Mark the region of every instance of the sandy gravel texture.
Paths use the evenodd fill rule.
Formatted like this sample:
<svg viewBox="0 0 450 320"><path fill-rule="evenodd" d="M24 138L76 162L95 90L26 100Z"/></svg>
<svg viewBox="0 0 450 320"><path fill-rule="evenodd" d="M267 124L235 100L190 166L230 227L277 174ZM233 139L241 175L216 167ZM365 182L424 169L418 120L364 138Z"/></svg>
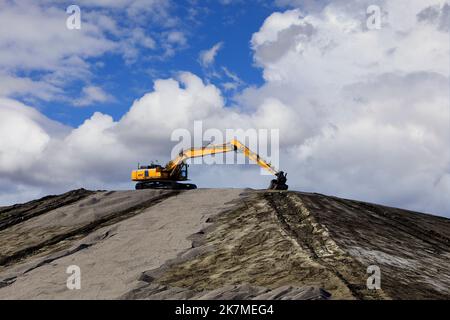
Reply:
<svg viewBox="0 0 450 320"><path fill-rule="evenodd" d="M0 274L0 279L16 278L12 284L0 289L0 299L116 299L135 286L141 273L146 270L158 267L166 261L191 247L191 242L187 238L203 228L208 217L226 208L228 202L238 197L242 190L197 190L172 196L128 219L100 229L79 240L63 254L57 252L56 257L69 253L78 247L82 249L39 266L43 261L48 260L48 256L38 258L31 262L27 261L12 268L5 268ZM35 228L46 230L54 228L69 228L81 223L97 219L103 215L125 209L146 201L162 193L148 190L96 194L75 205L59 209L22 226L18 225L6 235L2 235L4 239L20 235L23 240L17 246L26 246L24 242L35 241L34 237L30 240L24 235ZM67 290L66 283L67 278L66 268L72 264L81 267L82 290ZM39 233L35 238L46 237L47 233Z"/></svg>
<svg viewBox="0 0 450 320"><path fill-rule="evenodd" d="M323 289L337 299L386 299L387 297L382 291L374 292L367 290L365 285L366 279L365 268L335 245L332 239L328 238L316 223L312 216L302 216L300 206L294 201L300 201L296 194L281 192L249 192L238 201L231 212L214 217L214 224L197 237L192 249L174 261L169 261L159 269L147 271L142 278L147 284L130 292L125 298L130 299L168 299L175 294L179 297L191 299L201 299L205 296L216 298L224 297L250 299L263 297L286 299L295 298L319 299L324 296L318 292ZM251 284L246 294L238 290L230 292L223 289L232 286L239 288L243 284ZM305 296L300 294L308 287L313 287L314 294Z"/></svg>
<svg viewBox="0 0 450 320"><path fill-rule="evenodd" d="M0 210L0 220L6 224L0 231L0 299L367 299L450 299L450 219L312 193L221 189L201 189L190 191L159 191L155 190L95 192L78 191ZM68 290L66 267L77 264L81 269L81 290ZM367 266L376 265L381 268L381 290L368 290L367 285Z"/></svg>
<svg viewBox="0 0 450 320"><path fill-rule="evenodd" d="M334 240L337 246L341 248L363 266L376 265L380 267L382 274L381 280L384 292L395 299L450 299L450 220L446 218L368 203L315 194L298 193L303 205L302 210L314 216L316 222L328 231L329 238Z"/></svg>

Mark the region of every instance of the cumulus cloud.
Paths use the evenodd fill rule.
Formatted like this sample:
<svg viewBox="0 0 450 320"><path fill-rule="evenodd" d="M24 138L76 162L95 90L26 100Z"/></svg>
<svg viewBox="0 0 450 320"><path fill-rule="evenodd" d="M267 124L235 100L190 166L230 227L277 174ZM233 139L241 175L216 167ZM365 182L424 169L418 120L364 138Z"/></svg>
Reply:
<svg viewBox="0 0 450 320"><path fill-rule="evenodd" d="M155 82L154 90L134 102L129 111L119 121L115 121L108 115L97 112L77 128L67 128L48 119L35 109L8 99L0 100L0 119L2 140L0 146L0 188L5 189L0 201L6 201L11 198L6 186L26 184L28 190L25 194L35 195L41 192L46 193L50 190L57 190L81 187L96 189L130 187L129 172L139 161L143 162L152 159L169 160L172 147L176 144L170 141L171 133L178 128L191 128L195 120L205 119L205 127L219 127L220 129L265 126L272 114L269 109L282 114L287 111L275 102L269 102L261 111L254 115L247 115L235 109L225 108L223 98L219 89L210 84L206 84L198 77L190 73L182 73L175 79L159 80ZM254 174L257 178L259 171L255 168ZM17 192L17 188L11 188L10 192Z"/></svg>
<svg viewBox="0 0 450 320"><path fill-rule="evenodd" d="M287 107L275 100L269 100L256 113L248 114L237 109L225 107L223 98L219 89L213 85L204 83L198 76L184 72L174 78L156 81L152 92L135 101L128 112L120 120L115 121L108 115L97 112L77 128L52 128L57 125L34 109L10 100L2 100L0 105L3 133L15 138L1 144L2 157L0 162L2 177L13 180L20 174L27 174L28 178L35 186L52 188L58 186L69 188L79 186L98 188L113 187L123 180L129 187L129 171L139 161L148 161L155 158L168 162L174 142L170 141L171 133L178 128L186 128L191 129L195 120L204 120L205 128L218 128L222 130L229 128L279 127L279 123L273 119L273 113L277 114L278 121L286 121L291 115ZM30 134L34 139L24 144ZM259 171L254 168L256 177Z"/></svg>
<svg viewBox="0 0 450 320"><path fill-rule="evenodd" d="M51 171L41 171L37 164L44 159L46 153L53 140L60 139L69 133L71 129L48 119L35 109L18 102L10 99L0 98L0 189L2 190L0 200L3 204L6 201L30 200L30 196L37 196L49 190L40 177L44 176L49 180L53 179Z"/></svg>
<svg viewBox="0 0 450 320"><path fill-rule="evenodd" d="M41 115L33 109L17 105L17 103L9 103L6 101L1 101L3 106L1 110L0 124L0 134L2 138L0 148L1 152L0 157L0 167L3 172L10 172L17 169L22 169L28 166L39 158L50 140L49 136L39 123Z"/></svg>
<svg viewBox="0 0 450 320"><path fill-rule="evenodd" d="M379 6L388 14L383 17L382 30L368 30L365 26L365 10L371 2L333 2L313 14L306 14L298 9L272 14L252 39L256 63L263 68L266 83L260 88L247 90L241 97L241 104L251 105L270 97L276 97L298 115L297 141L289 145L287 161L291 176L299 188L389 204L419 210L450 214L450 207L445 196L450 191L449 176L450 99L449 94L449 53L448 28L442 28L442 18L448 11L448 3L433 0L404 2L392 1L378 1Z"/></svg>

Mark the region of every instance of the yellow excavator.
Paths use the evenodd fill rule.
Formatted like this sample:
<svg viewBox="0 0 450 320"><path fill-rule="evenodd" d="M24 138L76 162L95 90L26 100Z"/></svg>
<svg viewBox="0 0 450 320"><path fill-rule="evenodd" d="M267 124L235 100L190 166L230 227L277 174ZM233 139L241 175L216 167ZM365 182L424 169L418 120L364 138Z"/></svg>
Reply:
<svg viewBox="0 0 450 320"><path fill-rule="evenodd" d="M185 161L189 159L230 152L242 152L245 156L273 174L277 178L272 180L268 189L273 190L288 190L287 179L287 175L282 171L278 171L269 163L261 159L259 155L253 152L246 146L234 138L231 142L218 145L210 145L200 148L193 148L181 151L176 159L172 160L164 167L160 165L154 164L147 166L138 166L138 169L131 172L131 180L137 182L136 187L137 190L144 189L178 189L184 190L195 189L198 187L193 184L179 183L182 181L188 181L188 165Z"/></svg>

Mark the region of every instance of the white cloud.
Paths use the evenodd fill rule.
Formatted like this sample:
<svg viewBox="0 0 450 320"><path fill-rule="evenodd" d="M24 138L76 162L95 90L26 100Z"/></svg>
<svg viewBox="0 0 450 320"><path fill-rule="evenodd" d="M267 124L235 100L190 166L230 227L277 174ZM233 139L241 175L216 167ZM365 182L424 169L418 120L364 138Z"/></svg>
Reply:
<svg viewBox="0 0 450 320"><path fill-rule="evenodd" d="M66 4L51 0L40 1L22 0L20 1L0 1L0 92L1 96L31 98L35 99L67 101L66 89L73 81L92 82L92 62L106 54L121 55L127 63L134 63L140 58L142 50L153 52L166 51L164 44L168 39L154 39L159 35L151 36L147 30L150 25L156 25L163 30L172 30L177 22L170 15L170 4L168 0L79 1L77 4L81 7L81 30L70 30L65 26L68 15L65 10L70 3ZM173 30L170 41L179 43L187 40Z"/></svg>
<svg viewBox="0 0 450 320"><path fill-rule="evenodd" d="M223 84L222 83L223 88L227 91L232 90L237 90L244 86L245 82L241 79L240 79L238 75L232 72L227 68L222 66L222 70L228 81Z"/></svg>
<svg viewBox="0 0 450 320"><path fill-rule="evenodd" d="M174 143L169 140L174 129L181 128L191 129L195 120L204 119L204 127L235 128L243 128L277 126L291 116L286 107L276 101L269 101L255 114L249 115L235 109L225 108L220 90L212 85L206 84L198 77L190 73L181 73L177 79L159 80L155 82L154 90L134 102L129 111L119 121L115 121L109 116L98 112L77 128L70 129L55 127L54 123L34 109L9 100L0 101L0 116L5 135L15 137L1 146L0 171L4 184L19 184L25 180L31 190L28 194L36 194L38 188L44 193L50 190L80 187L97 189L116 188L123 182L129 187L129 172L138 161L144 162L156 159L168 161ZM254 168L255 177L260 171ZM273 111L278 115L274 120ZM28 139L30 135L34 136L33 140ZM5 191L4 199L9 198Z"/></svg>
<svg viewBox="0 0 450 320"><path fill-rule="evenodd" d="M118 10L125 12L128 17L140 21L146 20L148 19L143 17L150 17L153 21L158 20L158 22L165 21L165 24L174 24L174 19L169 15L170 1L168 0L93 0L81 0L77 2L81 7L96 8Z"/></svg>
<svg viewBox="0 0 450 320"><path fill-rule="evenodd" d="M201 65L204 67L208 67L214 64L215 59L218 53L222 48L223 46L223 42L219 42L209 49L201 52L199 57Z"/></svg>
<svg viewBox="0 0 450 320"><path fill-rule="evenodd" d="M48 119L33 108L24 105L16 101L9 99L0 98L0 172L2 176L6 175L12 177L18 172L32 167L43 155L50 142L52 136L56 138L67 132L67 128L60 124Z"/></svg>
<svg viewBox="0 0 450 320"><path fill-rule="evenodd" d="M102 88L95 86L87 86L82 89L82 97L74 101L74 105L82 107L91 105L95 103L103 103L114 100L114 98L103 90Z"/></svg>
<svg viewBox="0 0 450 320"><path fill-rule="evenodd" d="M230 92L235 92L241 89L245 86L245 82L235 73L231 71L226 67L222 65L219 69L215 65L215 59L219 52L223 47L223 42L219 42L212 47L208 50L201 51L199 57L199 62L203 68L204 76L207 81L215 82L215 80L220 82L220 87L229 93Z"/></svg>
<svg viewBox="0 0 450 320"><path fill-rule="evenodd" d="M0 4L0 67L12 70L38 70L53 71L64 66L68 67L72 64L69 59L73 57L93 57L98 56L113 48L114 44L103 37L103 31L94 24L84 23L81 30L68 30L65 25L66 15L65 11L52 6L44 8L26 1L12 4L4 2Z"/></svg>
<svg viewBox="0 0 450 320"><path fill-rule="evenodd" d="M5 96L21 96L37 98L47 100L64 99L64 86L71 81L88 79L91 73L89 64L85 62L85 59L98 57L117 48L116 43L106 37L104 28L94 22L83 19L82 30L68 30L65 23L67 16L65 9L49 3L45 8L37 3L29 1L0 2L0 78L1 94ZM33 72L33 77L28 75Z"/></svg>
<svg viewBox="0 0 450 320"><path fill-rule="evenodd" d="M19 77L5 73L0 72L0 96L11 96L20 95L26 92L30 94L31 96L36 97L42 100L49 101L55 99L55 97L63 95L63 91L58 87L48 82L40 80L36 81L29 78L23 77Z"/></svg>
<svg viewBox="0 0 450 320"><path fill-rule="evenodd" d="M296 182L298 188L388 204L412 209L450 214L450 206L445 196L450 191L449 172L450 101L448 84L449 80L449 52L448 29L442 28L442 17L446 16L449 6L443 1L383 1L379 3L387 15L383 21L382 29L372 31L365 28L365 2L334 2L316 13L307 15L297 9L271 15L252 39L252 46L255 51L255 60L263 69L266 82L260 89L248 89L239 99L245 105L254 105L269 97L278 97L297 117L297 139L287 147L288 155L285 164L290 169L290 183ZM286 140L286 129L281 134ZM432 9L432 14L424 14Z"/></svg>
<svg viewBox="0 0 450 320"><path fill-rule="evenodd" d="M186 45L187 41L186 37L184 33L179 31L172 31L168 33L167 40L171 43L172 43L183 46Z"/></svg>
<svg viewBox="0 0 450 320"><path fill-rule="evenodd" d="M0 165L3 171L13 171L11 169L22 168L37 160L40 156L48 143L50 138L34 119L39 116L33 109L23 110L26 112L19 112L14 108L8 107L1 108L0 127L0 136L2 137L0 149L1 150Z"/></svg>
<svg viewBox="0 0 450 320"><path fill-rule="evenodd" d="M164 52L161 57L162 59L166 59L174 56L177 51L184 49L188 46L187 38L184 32L174 30L169 30L171 31L165 32L161 35L162 41L161 45L164 50Z"/></svg>
<svg viewBox="0 0 450 320"><path fill-rule="evenodd" d="M151 49L156 49L156 41L152 37L148 36L142 28L138 27L127 31L127 35L120 41L120 49L127 64L131 64L135 62L138 58L140 54L140 48Z"/></svg>

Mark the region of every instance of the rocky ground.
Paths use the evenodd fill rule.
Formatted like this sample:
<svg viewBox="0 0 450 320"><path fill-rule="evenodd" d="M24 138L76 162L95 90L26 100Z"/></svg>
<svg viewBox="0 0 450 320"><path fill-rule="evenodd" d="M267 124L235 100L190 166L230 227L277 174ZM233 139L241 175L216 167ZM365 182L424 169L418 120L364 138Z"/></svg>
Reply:
<svg viewBox="0 0 450 320"><path fill-rule="evenodd" d="M75 190L59 196L51 196L25 204L0 208L0 299L450 299L450 219L322 195L297 192L277 192L231 189L200 189L191 191L97 191ZM66 285L68 266L79 265L81 272L81 290L69 290ZM366 283L369 276L367 267L377 265L381 272L381 290L368 290Z"/></svg>

